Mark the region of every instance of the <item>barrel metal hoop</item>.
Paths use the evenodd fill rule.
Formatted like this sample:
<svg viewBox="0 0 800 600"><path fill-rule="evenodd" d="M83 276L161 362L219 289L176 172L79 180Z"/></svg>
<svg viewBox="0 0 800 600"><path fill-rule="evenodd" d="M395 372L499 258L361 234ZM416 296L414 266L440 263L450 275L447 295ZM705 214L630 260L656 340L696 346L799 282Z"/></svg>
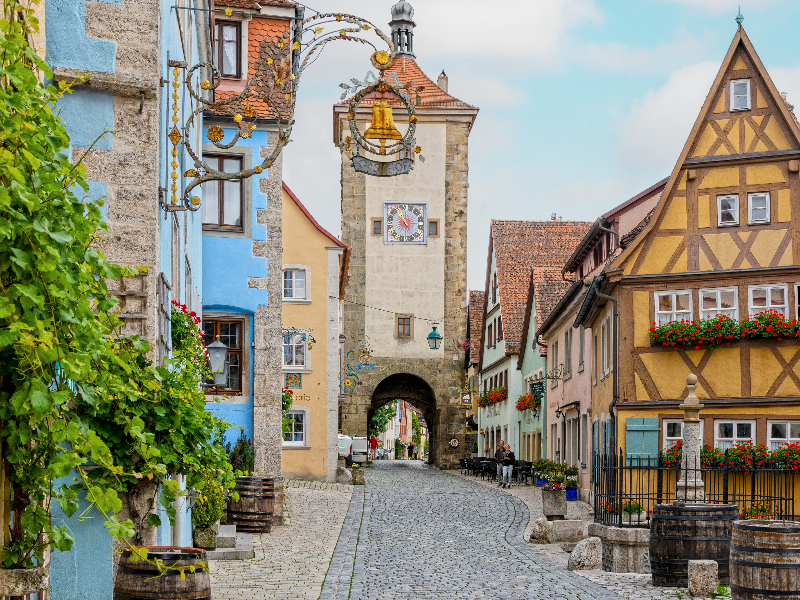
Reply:
<svg viewBox="0 0 800 600"><path fill-rule="evenodd" d="M687 540L694 541L698 540L709 541L729 541L731 538L727 536L716 537L698 536L686 536L664 535L655 535L651 534L651 539L662 540Z"/></svg>
<svg viewBox="0 0 800 600"><path fill-rule="evenodd" d="M731 551L766 553L779 553L791 554L800 553L800 548L765 548L735 544L731 543Z"/></svg>
<svg viewBox="0 0 800 600"><path fill-rule="evenodd" d="M730 559L730 564L748 567L754 567L766 569L800 569L800 563L792 564L782 564L766 563L751 561L743 561L733 558Z"/></svg>
<svg viewBox="0 0 800 600"><path fill-rule="evenodd" d="M774 528L768 529L762 526L756 525L749 525L742 523L736 525L737 530L738 529L750 531L757 531L765 533L776 533L780 534L789 533L800 533L800 528L786 528L776 529Z"/></svg>
<svg viewBox="0 0 800 600"><path fill-rule="evenodd" d="M773 590L768 590L739 586L732 583L730 584L731 589L740 592L756 594L762 594L772 596L797 596L797 591L793 590L789 591Z"/></svg>
<svg viewBox="0 0 800 600"><path fill-rule="evenodd" d="M709 516L704 516L664 515L656 515L655 513L651 515L651 520L668 521L672 520L685 521L733 521L741 519L739 515Z"/></svg>

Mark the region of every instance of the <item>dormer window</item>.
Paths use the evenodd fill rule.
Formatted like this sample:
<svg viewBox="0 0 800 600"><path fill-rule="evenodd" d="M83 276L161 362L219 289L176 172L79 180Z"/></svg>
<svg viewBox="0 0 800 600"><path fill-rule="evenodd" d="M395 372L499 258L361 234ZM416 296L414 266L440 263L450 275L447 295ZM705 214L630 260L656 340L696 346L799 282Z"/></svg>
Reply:
<svg viewBox="0 0 800 600"><path fill-rule="evenodd" d="M215 25L215 33L214 64L219 70L222 77L237 78L241 77L241 66L240 62L241 54L241 24L237 22L217 21Z"/></svg>
<svg viewBox="0 0 800 600"><path fill-rule="evenodd" d="M731 80L731 90L730 94L731 100L731 111L736 111L751 110L750 80L749 79Z"/></svg>

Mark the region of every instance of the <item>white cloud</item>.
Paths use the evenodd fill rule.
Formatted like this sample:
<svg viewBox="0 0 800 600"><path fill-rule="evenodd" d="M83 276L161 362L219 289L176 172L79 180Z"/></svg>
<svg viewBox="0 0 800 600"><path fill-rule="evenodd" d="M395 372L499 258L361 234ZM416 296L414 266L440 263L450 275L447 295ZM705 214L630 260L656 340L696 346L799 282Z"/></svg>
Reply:
<svg viewBox="0 0 800 600"><path fill-rule="evenodd" d="M644 170L648 172L669 173L674 165L701 109L719 68L719 63L709 61L686 66L674 71L664 85L657 90L648 92L643 100L634 104L630 114L620 122L620 135L617 151L618 158L624 171Z"/></svg>

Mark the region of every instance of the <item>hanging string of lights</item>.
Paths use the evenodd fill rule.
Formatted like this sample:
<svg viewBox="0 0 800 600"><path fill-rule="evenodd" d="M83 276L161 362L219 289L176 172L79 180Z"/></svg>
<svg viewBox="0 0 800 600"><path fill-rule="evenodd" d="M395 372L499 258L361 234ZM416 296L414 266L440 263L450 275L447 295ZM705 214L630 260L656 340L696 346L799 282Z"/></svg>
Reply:
<svg viewBox="0 0 800 600"><path fill-rule="evenodd" d="M391 314L397 314L397 311L388 310L372 306L349 300L345 299L344 298L343 302L356 305L375 310ZM419 317L415 315L413 319L417 319L432 323L438 324L443 322L444 318L434 319ZM340 298L337 296L329 296L329 298L338 300Z"/></svg>

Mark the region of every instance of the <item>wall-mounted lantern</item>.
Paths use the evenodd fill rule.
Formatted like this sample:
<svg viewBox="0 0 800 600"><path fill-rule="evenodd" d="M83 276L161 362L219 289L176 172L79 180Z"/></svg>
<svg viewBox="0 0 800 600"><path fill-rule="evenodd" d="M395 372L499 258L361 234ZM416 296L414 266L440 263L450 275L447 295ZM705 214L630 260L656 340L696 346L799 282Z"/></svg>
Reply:
<svg viewBox="0 0 800 600"><path fill-rule="evenodd" d="M437 330L436 323L432 327L432 331L428 334L427 339L429 346L430 350L438 350L441 344L442 338L441 334Z"/></svg>
<svg viewBox="0 0 800 600"><path fill-rule="evenodd" d="M229 363L226 359L228 347L218 339L208 345L209 364L211 372L213 376L213 386L223 386L227 384Z"/></svg>

